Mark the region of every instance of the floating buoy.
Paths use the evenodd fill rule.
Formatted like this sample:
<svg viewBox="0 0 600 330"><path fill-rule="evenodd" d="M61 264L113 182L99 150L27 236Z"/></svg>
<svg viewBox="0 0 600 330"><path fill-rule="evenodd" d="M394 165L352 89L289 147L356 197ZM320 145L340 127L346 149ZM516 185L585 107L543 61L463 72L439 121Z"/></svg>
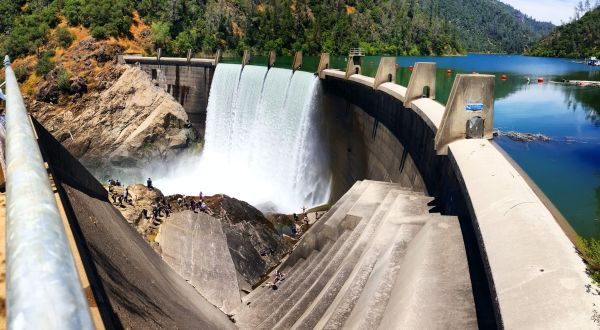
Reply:
<svg viewBox="0 0 600 330"><path fill-rule="evenodd" d="M452 72L452 70L448 69L447 72L447 74L451 74Z"/></svg>
<svg viewBox="0 0 600 330"><path fill-rule="evenodd" d="M544 82L544 78L542 77L538 77L537 80L537 82L541 84L542 83Z"/></svg>
<svg viewBox="0 0 600 330"><path fill-rule="evenodd" d="M413 66L411 66L413 65L409 66L409 71L412 72L413 70Z"/></svg>
<svg viewBox="0 0 600 330"><path fill-rule="evenodd" d="M507 76L506 75L502 75L501 79L503 80L507 80Z"/></svg>

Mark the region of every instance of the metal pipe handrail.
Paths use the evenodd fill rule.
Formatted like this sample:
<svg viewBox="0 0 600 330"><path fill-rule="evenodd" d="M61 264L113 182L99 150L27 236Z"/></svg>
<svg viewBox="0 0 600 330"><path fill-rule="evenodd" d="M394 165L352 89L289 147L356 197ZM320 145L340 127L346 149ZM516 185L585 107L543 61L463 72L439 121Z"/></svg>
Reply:
<svg viewBox="0 0 600 330"><path fill-rule="evenodd" d="M350 56L365 56L365 50L362 48L350 48L349 53Z"/></svg>
<svg viewBox="0 0 600 330"><path fill-rule="evenodd" d="M6 76L6 121L7 125L6 148L7 178L6 189L6 204L7 226L6 237L7 259L6 275L7 301L7 321L8 329L94 329L88 305L84 295L55 198L38 144L20 92L18 84L8 56L4 60Z"/></svg>

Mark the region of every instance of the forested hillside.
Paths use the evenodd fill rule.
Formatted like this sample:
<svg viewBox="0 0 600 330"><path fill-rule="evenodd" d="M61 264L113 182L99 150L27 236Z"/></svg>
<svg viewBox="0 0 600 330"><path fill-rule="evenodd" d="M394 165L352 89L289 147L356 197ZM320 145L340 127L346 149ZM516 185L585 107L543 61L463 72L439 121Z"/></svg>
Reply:
<svg viewBox="0 0 600 330"><path fill-rule="evenodd" d="M124 37L129 36L133 12L139 12L142 21L150 27L151 36L157 46L162 47L168 55L185 55L188 50L211 53L220 48L226 51L238 53L245 48L251 48L256 52L265 52L273 48L284 55L300 49L311 55L323 52L345 54L352 47L363 46L369 53L388 54L454 54L462 51L453 28L442 20L436 11L428 11L415 0L304 0L257 1L253 0L73 0L0 0L0 10L3 14L0 23L0 43L3 51L15 56L39 53L55 46L56 42L52 32L63 20L70 26L85 26L95 38Z"/></svg>
<svg viewBox="0 0 600 330"><path fill-rule="evenodd" d="M531 51L531 55L558 57L581 58L593 56L600 56L600 7L596 7L584 15L578 20L559 27L550 35L539 42Z"/></svg>
<svg viewBox="0 0 600 330"><path fill-rule="evenodd" d="M495 0L444 0L439 2L440 15L456 27L460 43L470 52L522 53L542 37L550 33L554 27L551 23L537 21L508 5Z"/></svg>

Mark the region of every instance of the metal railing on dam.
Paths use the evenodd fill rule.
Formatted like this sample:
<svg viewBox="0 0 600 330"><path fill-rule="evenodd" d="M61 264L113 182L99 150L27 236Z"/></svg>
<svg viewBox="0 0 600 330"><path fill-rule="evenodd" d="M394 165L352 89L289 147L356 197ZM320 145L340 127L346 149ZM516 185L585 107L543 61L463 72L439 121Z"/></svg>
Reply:
<svg viewBox="0 0 600 330"><path fill-rule="evenodd" d="M7 218L6 245L7 249L6 285L7 289L7 324L9 329L93 329L94 327L87 302L83 292L54 194L50 185L48 174L13 70L7 55L4 61L6 73L6 121L7 125L6 152L7 174L6 172Z"/></svg>

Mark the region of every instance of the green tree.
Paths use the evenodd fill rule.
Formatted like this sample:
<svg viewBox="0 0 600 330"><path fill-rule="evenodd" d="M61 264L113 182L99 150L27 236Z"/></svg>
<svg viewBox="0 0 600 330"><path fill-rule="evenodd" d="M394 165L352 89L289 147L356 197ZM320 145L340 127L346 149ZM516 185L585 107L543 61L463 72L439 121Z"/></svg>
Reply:
<svg viewBox="0 0 600 330"><path fill-rule="evenodd" d="M166 22L157 21L157 22L152 23L151 28L152 37L158 49L159 48L164 48L169 43L171 39L170 30L170 24Z"/></svg>

